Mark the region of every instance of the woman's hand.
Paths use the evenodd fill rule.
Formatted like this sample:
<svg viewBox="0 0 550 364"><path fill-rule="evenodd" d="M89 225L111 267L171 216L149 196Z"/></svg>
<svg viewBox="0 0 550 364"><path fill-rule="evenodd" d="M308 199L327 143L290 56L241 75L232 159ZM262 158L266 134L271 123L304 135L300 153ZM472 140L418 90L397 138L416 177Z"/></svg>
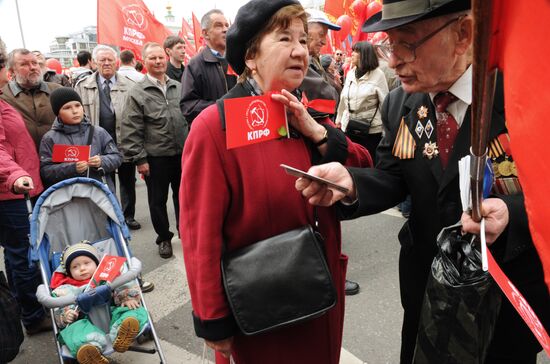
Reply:
<svg viewBox="0 0 550 364"><path fill-rule="evenodd" d="M64 317L64 319L65 323L69 324L75 321L78 317L78 311L73 309L69 309L65 312Z"/></svg>
<svg viewBox="0 0 550 364"><path fill-rule="evenodd" d="M295 188L302 193L303 196L307 198L309 203L313 205L326 206L330 206L346 197L352 201L356 199L356 189L352 178L347 169L339 163L333 162L332 163L324 164L311 167L307 172L311 174L328 180L349 189L349 191L347 195L339 191L331 189L324 184L313 181L306 178L299 178L295 183Z"/></svg>
<svg viewBox="0 0 550 364"><path fill-rule="evenodd" d="M130 298L120 304L122 307L126 307L132 310L139 308L141 305L139 301L135 299L131 298Z"/></svg>
<svg viewBox="0 0 550 364"><path fill-rule="evenodd" d="M216 351L220 352L220 353L223 357L228 358L231 356L233 340L233 336L229 338L218 341L213 341L205 340L205 342L208 346Z"/></svg>
<svg viewBox="0 0 550 364"><path fill-rule="evenodd" d="M76 172L80 174L85 172L88 168L88 162L84 161L78 161L80 162L76 162Z"/></svg>
<svg viewBox="0 0 550 364"><path fill-rule="evenodd" d="M33 189L34 187L33 181L31 177L29 176L23 176L17 179L16 179L13 185L13 190L17 193L24 193L29 191Z"/></svg>
<svg viewBox="0 0 550 364"><path fill-rule="evenodd" d="M505 202L498 198L490 198L483 201L481 207L482 215L485 219L485 226L486 240L488 245L493 244L506 228L509 222L509 213L508 208ZM461 218L462 230L467 233L471 233L476 235L480 235L480 223L474 221L469 214L463 213Z"/></svg>
<svg viewBox="0 0 550 364"><path fill-rule="evenodd" d="M316 143L320 141L324 138L326 129L312 118L307 111L305 107L296 97L286 90L282 90L280 94L273 94L272 99L284 104L292 114L289 121L292 126L305 137Z"/></svg>
<svg viewBox="0 0 550 364"><path fill-rule="evenodd" d="M99 168L101 165L101 157L98 155L92 156L94 157L89 158L88 162L88 166L91 167Z"/></svg>

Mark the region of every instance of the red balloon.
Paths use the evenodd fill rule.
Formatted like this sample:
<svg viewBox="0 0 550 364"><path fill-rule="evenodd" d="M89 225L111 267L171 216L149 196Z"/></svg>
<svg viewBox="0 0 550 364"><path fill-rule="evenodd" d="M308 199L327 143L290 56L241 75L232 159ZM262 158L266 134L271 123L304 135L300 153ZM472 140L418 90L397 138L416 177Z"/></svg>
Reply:
<svg viewBox="0 0 550 364"><path fill-rule="evenodd" d="M345 39L345 37L349 35L352 27L352 19L347 15L342 15L337 19L336 24L340 26L341 26L341 30L338 32L339 34L340 39Z"/></svg>
<svg viewBox="0 0 550 364"><path fill-rule="evenodd" d="M45 62L48 69L53 70L57 73L55 74L61 74L62 72L62 66L58 59L52 58L50 58Z"/></svg>
<svg viewBox="0 0 550 364"><path fill-rule="evenodd" d="M376 1L372 1L367 5L366 10L365 18L367 19L371 17L373 15L377 13L382 10L382 4Z"/></svg>
<svg viewBox="0 0 550 364"><path fill-rule="evenodd" d="M354 16L357 20L362 20L365 12L366 6L365 2L362 0L355 0L351 5L351 9Z"/></svg>

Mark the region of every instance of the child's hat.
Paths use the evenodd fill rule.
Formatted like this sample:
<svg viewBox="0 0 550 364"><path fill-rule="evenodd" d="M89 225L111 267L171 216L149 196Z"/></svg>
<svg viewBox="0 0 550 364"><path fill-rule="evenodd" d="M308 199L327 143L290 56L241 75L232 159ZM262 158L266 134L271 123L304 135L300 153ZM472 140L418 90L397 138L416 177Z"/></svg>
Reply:
<svg viewBox="0 0 550 364"><path fill-rule="evenodd" d="M67 247L64 251L62 257L61 263L66 272L70 277L70 265L72 261L76 258L80 256L87 256L93 260L94 260L96 264L99 264L99 254L97 250L88 240L83 240L78 243Z"/></svg>
<svg viewBox="0 0 550 364"><path fill-rule="evenodd" d="M58 116L60 109L67 103L73 101L77 101L82 104L81 98L76 91L69 87L62 87L54 90L50 95L50 101L52 109L55 115Z"/></svg>

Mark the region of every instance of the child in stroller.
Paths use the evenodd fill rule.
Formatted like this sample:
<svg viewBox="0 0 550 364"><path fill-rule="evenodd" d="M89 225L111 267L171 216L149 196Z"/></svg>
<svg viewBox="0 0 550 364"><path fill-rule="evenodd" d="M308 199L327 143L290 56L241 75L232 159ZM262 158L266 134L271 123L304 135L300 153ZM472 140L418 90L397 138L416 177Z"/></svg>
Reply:
<svg viewBox="0 0 550 364"><path fill-rule="evenodd" d="M107 339L103 331L91 323L87 316L78 313L75 304L54 309L54 316L57 324L60 329L60 341L66 345L79 363L91 364L108 363L108 359L101 354L107 346ZM140 304L139 288L133 281L113 290L114 305L111 310L110 330L108 334L114 350L118 352L125 352L133 342L136 336L148 321L147 311ZM71 294L76 296L84 291L93 275L100 261L97 249L87 241L83 241L66 248L62 255L61 268L52 275L51 286L53 295L59 297Z"/></svg>

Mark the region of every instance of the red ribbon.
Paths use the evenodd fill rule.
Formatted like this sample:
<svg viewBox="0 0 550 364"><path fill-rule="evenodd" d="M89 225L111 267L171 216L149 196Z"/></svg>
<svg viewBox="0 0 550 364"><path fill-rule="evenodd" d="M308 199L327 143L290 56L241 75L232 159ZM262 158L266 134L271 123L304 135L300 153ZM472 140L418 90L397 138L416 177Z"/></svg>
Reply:
<svg viewBox="0 0 550 364"><path fill-rule="evenodd" d="M301 102L306 108L310 108L322 113L333 114L335 113L336 102L335 100L321 99L316 99L309 101L306 96L305 92L302 92L302 98Z"/></svg>

